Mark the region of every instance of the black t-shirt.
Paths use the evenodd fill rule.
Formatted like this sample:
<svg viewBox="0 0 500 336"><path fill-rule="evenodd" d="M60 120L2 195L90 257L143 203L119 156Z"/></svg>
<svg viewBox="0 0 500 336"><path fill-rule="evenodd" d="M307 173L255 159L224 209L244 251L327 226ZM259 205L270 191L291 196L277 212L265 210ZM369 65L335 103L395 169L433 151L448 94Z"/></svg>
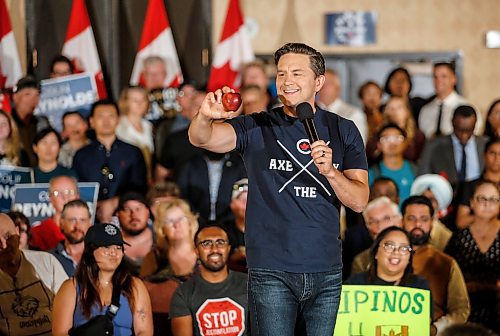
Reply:
<svg viewBox="0 0 500 336"><path fill-rule="evenodd" d="M236 149L243 156L249 179L249 187L246 217L246 246L248 268L259 268L301 273L330 271L342 267L339 219L340 203L326 178L320 174L311 157L309 143L303 124L296 118L287 116L280 107L270 111L236 118L226 121L234 127L237 137ZM367 162L363 141L357 128L353 122L337 115L317 108L314 118L319 138L325 141L333 150L333 165L340 171L351 169L367 169Z"/></svg>
<svg viewBox="0 0 500 336"><path fill-rule="evenodd" d="M195 275L190 279L177 288L171 300L170 313L171 318L186 316L190 315L192 318L194 335L224 335L228 334L241 335L246 334L247 296L247 278L246 274L237 272L229 271L228 277L223 282L217 283L211 283L206 281L199 275Z"/></svg>

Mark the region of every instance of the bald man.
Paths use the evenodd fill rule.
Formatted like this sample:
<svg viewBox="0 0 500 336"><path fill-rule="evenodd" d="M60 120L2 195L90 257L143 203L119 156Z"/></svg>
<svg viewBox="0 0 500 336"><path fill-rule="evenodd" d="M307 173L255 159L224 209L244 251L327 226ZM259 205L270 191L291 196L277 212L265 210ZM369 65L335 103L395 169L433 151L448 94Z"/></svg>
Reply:
<svg viewBox="0 0 500 336"><path fill-rule="evenodd" d="M51 335L51 312L53 299L62 282L68 279L65 271L55 257L45 252L32 251L19 249L19 230L11 219L5 214L0 214L0 312L0 335Z"/></svg>

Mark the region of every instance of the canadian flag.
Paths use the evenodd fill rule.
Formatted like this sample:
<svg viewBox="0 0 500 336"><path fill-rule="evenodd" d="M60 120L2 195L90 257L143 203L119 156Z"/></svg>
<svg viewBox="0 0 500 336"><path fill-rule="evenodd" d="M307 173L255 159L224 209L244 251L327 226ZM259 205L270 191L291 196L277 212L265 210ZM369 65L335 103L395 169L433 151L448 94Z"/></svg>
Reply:
<svg viewBox="0 0 500 336"><path fill-rule="evenodd" d="M244 64L253 61L255 57L252 48L251 43L244 24L243 17L238 0L230 0L226 18L219 44L216 48L213 60L211 72L208 84L208 91L214 91L226 85L235 89L240 87L240 67Z"/></svg>
<svg viewBox="0 0 500 336"><path fill-rule="evenodd" d="M2 89L12 88L22 76L22 71L16 43L12 29L9 15L7 9L6 4L4 0L0 0L0 109L10 112L11 108L8 94L4 94Z"/></svg>
<svg viewBox="0 0 500 336"><path fill-rule="evenodd" d="M99 98L102 99L107 97L106 89L100 61L93 33L85 3L85 0L73 0L72 8L68 27L65 40L62 51L64 55L71 59L75 66L76 72L87 72L94 75Z"/></svg>
<svg viewBox="0 0 500 336"><path fill-rule="evenodd" d="M163 0L150 0L148 5L138 51L136 56L130 81L131 85L145 84L142 77L143 63L144 59L150 56L157 56L161 57L165 60L167 67L167 75L164 83L164 87L178 87L183 81L183 77L175 45L172 32Z"/></svg>

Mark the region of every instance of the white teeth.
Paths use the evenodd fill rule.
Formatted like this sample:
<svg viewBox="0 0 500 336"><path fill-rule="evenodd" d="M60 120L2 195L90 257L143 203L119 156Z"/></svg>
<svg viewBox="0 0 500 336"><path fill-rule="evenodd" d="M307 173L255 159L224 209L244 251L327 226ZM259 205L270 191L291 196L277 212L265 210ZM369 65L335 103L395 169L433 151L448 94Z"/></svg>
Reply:
<svg viewBox="0 0 500 336"><path fill-rule="evenodd" d="M298 92L298 89L294 89L296 90L284 90L285 93L293 93Z"/></svg>
<svg viewBox="0 0 500 336"><path fill-rule="evenodd" d="M394 265L398 265L400 261L400 259L394 258L390 258L389 261L390 264Z"/></svg>

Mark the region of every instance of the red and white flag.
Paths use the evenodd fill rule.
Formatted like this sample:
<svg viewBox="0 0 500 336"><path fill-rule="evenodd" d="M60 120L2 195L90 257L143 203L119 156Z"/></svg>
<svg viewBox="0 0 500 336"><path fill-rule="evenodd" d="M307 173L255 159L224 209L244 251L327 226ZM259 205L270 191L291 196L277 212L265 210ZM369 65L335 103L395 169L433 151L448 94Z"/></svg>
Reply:
<svg viewBox="0 0 500 336"><path fill-rule="evenodd" d="M3 89L14 87L17 82L22 76L22 71L19 57L15 39L11 26L10 18L7 9L6 4L4 0L0 0L0 109L10 112L11 108L8 94L2 93Z"/></svg>
<svg viewBox="0 0 500 336"><path fill-rule="evenodd" d="M183 81L183 77L174 41L172 32L163 0L150 0L148 5L138 51L136 56L130 81L130 85L144 85L144 81L142 77L143 63L144 59L150 56L157 56L161 57L165 60L167 68L167 75L164 83L164 87L178 87Z"/></svg>
<svg viewBox="0 0 500 336"><path fill-rule="evenodd" d="M85 0L73 0L72 8L68 27L65 40L61 53L71 59L75 66L76 72L87 72L94 75L99 98L102 99L107 97L106 89L100 61L93 33L85 3Z"/></svg>
<svg viewBox="0 0 500 336"><path fill-rule="evenodd" d="M240 67L244 64L253 61L255 57L253 51L250 40L244 22L243 17L238 0L230 0L227 14L219 44L217 45L213 59L211 72L208 84L208 91L214 91L224 86L228 86L235 89L239 87L241 83L240 72Z"/></svg>

